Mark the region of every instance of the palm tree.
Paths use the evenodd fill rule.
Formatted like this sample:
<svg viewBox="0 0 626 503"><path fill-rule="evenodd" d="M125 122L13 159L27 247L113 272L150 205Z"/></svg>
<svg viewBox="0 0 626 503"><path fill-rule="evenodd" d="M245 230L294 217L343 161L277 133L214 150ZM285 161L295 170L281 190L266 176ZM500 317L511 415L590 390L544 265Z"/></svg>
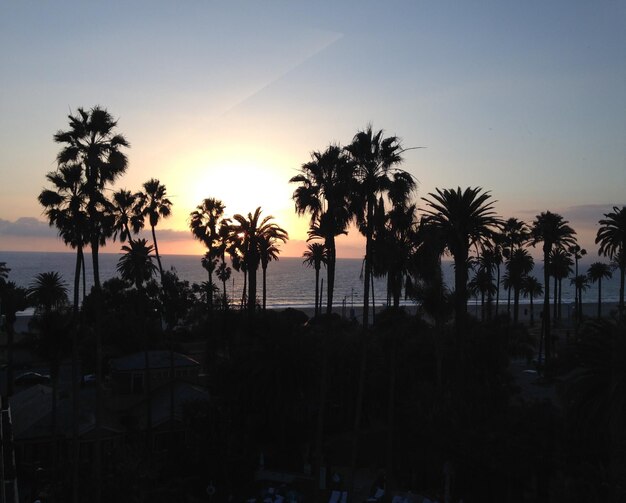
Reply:
<svg viewBox="0 0 626 503"><path fill-rule="evenodd" d="M332 312L336 258L335 237L344 234L351 218L350 205L350 198L353 170L354 166L349 160L342 148L336 145L331 145L323 152L312 152L310 161L303 164L299 174L290 179L290 183L296 183L300 184L294 192L293 197L297 213L301 215L307 213L311 215L310 224L309 239L319 238L323 239L326 250L327 270L327 314Z"/></svg>
<svg viewBox="0 0 626 503"><path fill-rule="evenodd" d="M509 289L513 288L514 298L513 320L517 324L519 311L519 300L520 292L523 286L524 279L532 270L534 266L534 261L528 250L521 248L515 248L507 261L507 276L506 278Z"/></svg>
<svg viewBox="0 0 626 503"><path fill-rule="evenodd" d="M64 306L68 300L67 294L68 290L64 281L58 272L45 272L37 275L34 281L29 287L27 296L30 303L38 308L42 309L45 314Z"/></svg>
<svg viewBox="0 0 626 503"><path fill-rule="evenodd" d="M515 249L523 246L530 238L530 231L526 223L516 218L513 217L508 219L504 222L501 234L503 247L503 253L506 259L511 257ZM508 288L507 308L507 312L510 313L511 301L511 288Z"/></svg>
<svg viewBox="0 0 626 503"><path fill-rule="evenodd" d="M190 215L190 228L194 237L203 243L208 249L206 256L211 260L215 258L221 244L220 224L223 219L225 207L223 203L219 200L214 198L205 198ZM213 268L207 269L209 276L209 291L208 298L209 310L212 310L213 298L213 283L212 276ZM223 246L221 253L223 258Z"/></svg>
<svg viewBox="0 0 626 503"><path fill-rule="evenodd" d="M122 245L122 249L125 253L120 258L117 265L117 270L123 279L133 285L139 290L143 290L143 284L152 278L157 269L152 260L153 256L151 254L154 249L152 245L148 245L145 239L130 240L130 246Z"/></svg>
<svg viewBox="0 0 626 503"><path fill-rule="evenodd" d="M219 280L222 281L223 287L223 306L225 310L228 306L228 298L226 288L226 282L230 279L232 271L230 267L226 263L225 261L222 261L217 269L216 274Z"/></svg>
<svg viewBox="0 0 626 503"><path fill-rule="evenodd" d="M0 262L0 282L5 282L5 281L8 277L8 273L9 273L11 269L6 266L6 262Z"/></svg>
<svg viewBox="0 0 626 503"><path fill-rule="evenodd" d="M319 297L319 275L322 264L327 265L327 256L325 246L320 243L309 243L303 255L304 259L303 264L307 265L307 267L313 267L315 270L315 308L314 312L316 317L320 314L321 304Z"/></svg>
<svg viewBox="0 0 626 503"><path fill-rule="evenodd" d="M587 274L588 279L593 283L598 283L598 312L597 317L601 319L601 311L602 305L601 301L602 297L601 293L602 291L602 279L609 279L612 277L612 273L611 268L608 264L600 262L593 262L589 267Z"/></svg>
<svg viewBox="0 0 626 503"><path fill-rule="evenodd" d="M110 210L114 218L113 229L113 239L119 238L120 242L132 241L132 234L136 234L144 227L144 221L140 213L137 212L138 195L124 189L120 189L113 194L111 201Z"/></svg>
<svg viewBox="0 0 626 503"><path fill-rule="evenodd" d="M576 287L575 288L581 293L578 299L578 303L576 307L577 311L577 319L582 321L582 292L586 291L589 287L589 279L587 275L582 274L574 277L570 281L571 285Z"/></svg>
<svg viewBox="0 0 626 503"><path fill-rule="evenodd" d="M626 261L623 259L626 254L626 205L619 209L616 205L611 212L604 214L605 218L598 221L601 226L597 233L595 243L600 245L599 254L608 257L612 260L617 261L620 272L619 311L621 317L624 312L624 290L626 270ZM616 259L621 256L621 260Z"/></svg>
<svg viewBox="0 0 626 503"><path fill-rule="evenodd" d="M345 147L354 164L354 177L356 184L352 199L353 209L359 229L366 236L363 312L363 326L367 328L369 320L369 299L372 268L374 257L374 212L379 197L388 194L393 176L403 180L404 184L397 184L403 188L404 193L399 199L407 200L406 195L413 191L416 185L415 181L411 175L397 167L403 162L402 155L404 151L398 137L394 136L388 137L383 137L383 130L374 132L369 124L365 130L359 131L354 137L351 144Z"/></svg>
<svg viewBox="0 0 626 503"><path fill-rule="evenodd" d="M54 136L55 142L65 145L56 157L60 167L70 163L81 166L84 185L84 193L87 199L86 212L88 217L87 235L91 244L95 287L100 290L98 251L100 246L104 244L109 232L108 223L103 221L106 205L106 199L102 193L107 185L113 182L126 171L128 163L127 157L121 149L131 146L123 135L114 133L117 123L106 109L96 106L87 111L78 107L77 114L68 116L70 127L69 131L58 131Z"/></svg>
<svg viewBox="0 0 626 503"><path fill-rule="evenodd" d="M268 265L270 261L277 261L280 250L277 245L278 240L285 242L288 238L287 234L282 235L274 229L268 233L260 237L259 242L260 261L262 270L262 299L263 297L262 307L264 312L266 309L266 274Z"/></svg>
<svg viewBox="0 0 626 503"><path fill-rule="evenodd" d="M486 282L492 285L487 290L487 318L492 319L492 303L494 293L496 297L496 315L499 301L500 273L500 265L502 261L502 257L499 246L494 241L482 247L481 252L477 258L477 264L480 271L484 271ZM493 273L497 273L496 281L494 285Z"/></svg>
<svg viewBox="0 0 626 503"><path fill-rule="evenodd" d="M489 191L484 192L480 187L473 188L469 187L463 191L459 188L455 189L436 189L436 194L430 193L431 200L423 198L429 207L424 210L426 225L439 231L446 244L447 248L454 258L455 272L455 318L458 334L467 310L467 281L469 261L469 251L471 247L480 245L493 237L496 231L501 225L500 219L496 216Z"/></svg>
<svg viewBox="0 0 626 503"><path fill-rule="evenodd" d="M478 296L480 293L481 299L481 320L484 321L486 313L485 304L485 295L489 298L495 293L495 287L492 276L488 269L479 267L473 277L468 283L468 288L472 295Z"/></svg>
<svg viewBox="0 0 626 503"><path fill-rule="evenodd" d="M534 324L534 316L533 299L543 294L543 288L542 284L538 281L536 277L532 276L526 276L522 283L522 293L524 297L528 297L530 301L530 325L533 326Z"/></svg>
<svg viewBox="0 0 626 503"><path fill-rule="evenodd" d="M53 184L54 190L48 189L43 190L38 197L38 201L44 208L44 212L50 225L56 226L63 241L77 252L74 279L73 304L74 316L78 315L81 268L84 264L83 248L89 243L88 227L87 196L84 190L84 183L82 167L78 164L73 163L59 167L57 171L49 172L45 177Z"/></svg>
<svg viewBox="0 0 626 503"><path fill-rule="evenodd" d="M533 246L542 241L543 242L544 286L543 332L545 343L545 355L546 363L550 362L552 341L550 334L550 303L549 274L550 254L555 246L565 247L575 243L575 231L567 225L568 222L560 215L546 211L537 216L533 222L532 227Z"/></svg>
<svg viewBox="0 0 626 503"><path fill-rule="evenodd" d="M573 261L566 250L560 247L556 247L551 251L549 258L549 273L554 279L554 304L553 308L554 320L555 324L557 320L561 320L562 288L562 280L568 277L572 270Z"/></svg>
<svg viewBox="0 0 626 503"><path fill-rule="evenodd" d="M249 313L254 313L256 305L256 273L261 259L260 242L263 238L272 238L285 242L288 238L287 232L272 221L274 216L267 216L260 220L261 210L259 206L254 213L248 213L247 218L240 214L234 215L233 219L235 222L230 228L230 235L233 241L238 241L243 260L247 268L248 282L248 295L247 304Z"/></svg>
<svg viewBox="0 0 626 503"><path fill-rule="evenodd" d="M140 213L144 218L148 217L151 228L155 255L157 260L161 281L163 283L163 269L159 253L155 230L161 218L166 218L170 216L171 212L172 203L166 196L166 186L161 184L158 179L152 178L143 184L143 191L138 193L137 213Z"/></svg>

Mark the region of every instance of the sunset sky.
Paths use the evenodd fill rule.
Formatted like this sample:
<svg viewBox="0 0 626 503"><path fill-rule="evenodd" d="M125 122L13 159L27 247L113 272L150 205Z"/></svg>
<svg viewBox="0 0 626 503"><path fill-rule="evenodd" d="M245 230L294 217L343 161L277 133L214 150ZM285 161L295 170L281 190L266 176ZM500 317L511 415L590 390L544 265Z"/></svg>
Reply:
<svg viewBox="0 0 626 503"><path fill-rule="evenodd" d="M404 147L424 146L406 153L404 167L419 180L418 199L439 188L480 186L492 192L502 217L516 216L530 223L541 210L561 213L579 233L582 244L593 252L596 222L615 205L626 205L626 3L622 1L487 1L465 2L429 1L258 1L254 2L60 1L0 1L0 250L64 250L53 229L49 229L35 198L46 185L45 174L54 168L59 146L51 139L57 130L67 128L67 115L78 107L102 106L119 120L118 129L131 143L128 172L116 185L135 191L152 176L161 180L174 204L174 214L157 228L163 253L202 253L188 231L188 215L206 196L224 200L227 214L246 213L260 206L290 232L291 240L282 255L301 256L309 219L296 217L291 196L295 187L287 183L314 150L322 150L331 142L346 144L368 124L402 138ZM355 231L340 241L339 256L360 257L365 251ZM118 252L119 243L113 243L105 251Z"/></svg>

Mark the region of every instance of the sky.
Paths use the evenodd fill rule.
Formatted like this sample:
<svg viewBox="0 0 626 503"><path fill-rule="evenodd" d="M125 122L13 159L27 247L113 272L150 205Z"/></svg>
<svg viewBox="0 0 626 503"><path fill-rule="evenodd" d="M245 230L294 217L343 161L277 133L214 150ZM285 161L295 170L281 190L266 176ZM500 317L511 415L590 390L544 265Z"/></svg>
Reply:
<svg viewBox="0 0 626 503"><path fill-rule="evenodd" d="M46 186L45 174L55 169L59 147L52 134L68 127L67 115L80 107L104 106L118 121L118 129L130 142L128 171L114 186L136 191L151 177L160 179L174 205L172 217L160 223L157 232L161 253L202 254L188 229L189 214L204 198L215 197L225 202L227 215L252 212L259 205L290 233L291 241L283 247L283 256L300 256L305 246L308 218L296 216L291 197L295 186L288 183L315 150L323 150L331 143L347 144L367 124L401 138L405 147L427 147L406 152L402 167L418 179L417 201L439 188L479 186L491 192L501 217L518 217L530 223L538 213L548 210L562 214L578 233L580 243L594 255L597 221L614 206L626 205L626 1L614 1L376 1L228 1L86 1L0 0L0 251L65 250L44 217L36 197ZM339 257L363 257L364 241L354 230L339 240ZM104 251L119 252L120 243L110 243Z"/></svg>

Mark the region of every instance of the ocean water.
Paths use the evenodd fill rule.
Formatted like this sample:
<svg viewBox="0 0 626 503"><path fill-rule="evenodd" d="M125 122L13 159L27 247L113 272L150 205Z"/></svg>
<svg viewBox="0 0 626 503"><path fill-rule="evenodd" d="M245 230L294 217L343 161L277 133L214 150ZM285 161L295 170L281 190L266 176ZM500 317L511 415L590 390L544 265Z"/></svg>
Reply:
<svg viewBox="0 0 626 503"><path fill-rule="evenodd" d="M267 278L267 306L274 308L295 308L310 307L314 306L315 270L304 265L301 258L285 257L269 264ZM0 262L4 262L11 269L8 279L23 287L29 287L38 273L53 271L59 272L67 284L70 298L72 297L75 254L68 252L0 252ZM362 305L363 281L361 277L362 259L337 259L334 304L339 307L344 303L348 307ZM162 260L164 269L174 268L181 279L199 283L208 279L207 272L201 267L200 256L180 255L163 255ZM120 254L100 254L101 281L117 276L116 267ZM619 293L618 271L614 272L613 278L602 282L602 302L617 302ZM227 295L237 301L241 298L243 275L234 271L227 285ZM374 292L377 307L386 303L386 282L384 278L375 279ZM574 303L574 290L567 278L563 283L563 303ZM444 281L451 287L455 284L452 263L444 261ZM583 295L583 302L597 302L597 284L592 284ZM91 256L86 252L86 275L88 292L93 283ZM260 269L257 275L257 285L259 301L261 300L262 277ZM543 274L542 266L539 262L532 273L541 280ZM589 263L580 261L579 274L585 273ZM325 269L320 270L320 279L324 278L324 299L326 290ZM503 289L500 294L500 300L506 302L506 293ZM524 303L528 303L528 299L519 299ZM409 305L413 301L402 301ZM477 299L470 299L471 304Z"/></svg>

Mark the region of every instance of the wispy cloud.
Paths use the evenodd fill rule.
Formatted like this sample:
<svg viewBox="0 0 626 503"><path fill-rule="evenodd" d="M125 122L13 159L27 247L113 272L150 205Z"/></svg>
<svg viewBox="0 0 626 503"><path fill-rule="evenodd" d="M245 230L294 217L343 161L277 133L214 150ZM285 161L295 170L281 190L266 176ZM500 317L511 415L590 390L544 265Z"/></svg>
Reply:
<svg viewBox="0 0 626 503"><path fill-rule="evenodd" d="M12 237L57 237L57 232L55 228L51 227L45 222L33 217L21 217L14 221L0 219L0 236L9 238Z"/></svg>

